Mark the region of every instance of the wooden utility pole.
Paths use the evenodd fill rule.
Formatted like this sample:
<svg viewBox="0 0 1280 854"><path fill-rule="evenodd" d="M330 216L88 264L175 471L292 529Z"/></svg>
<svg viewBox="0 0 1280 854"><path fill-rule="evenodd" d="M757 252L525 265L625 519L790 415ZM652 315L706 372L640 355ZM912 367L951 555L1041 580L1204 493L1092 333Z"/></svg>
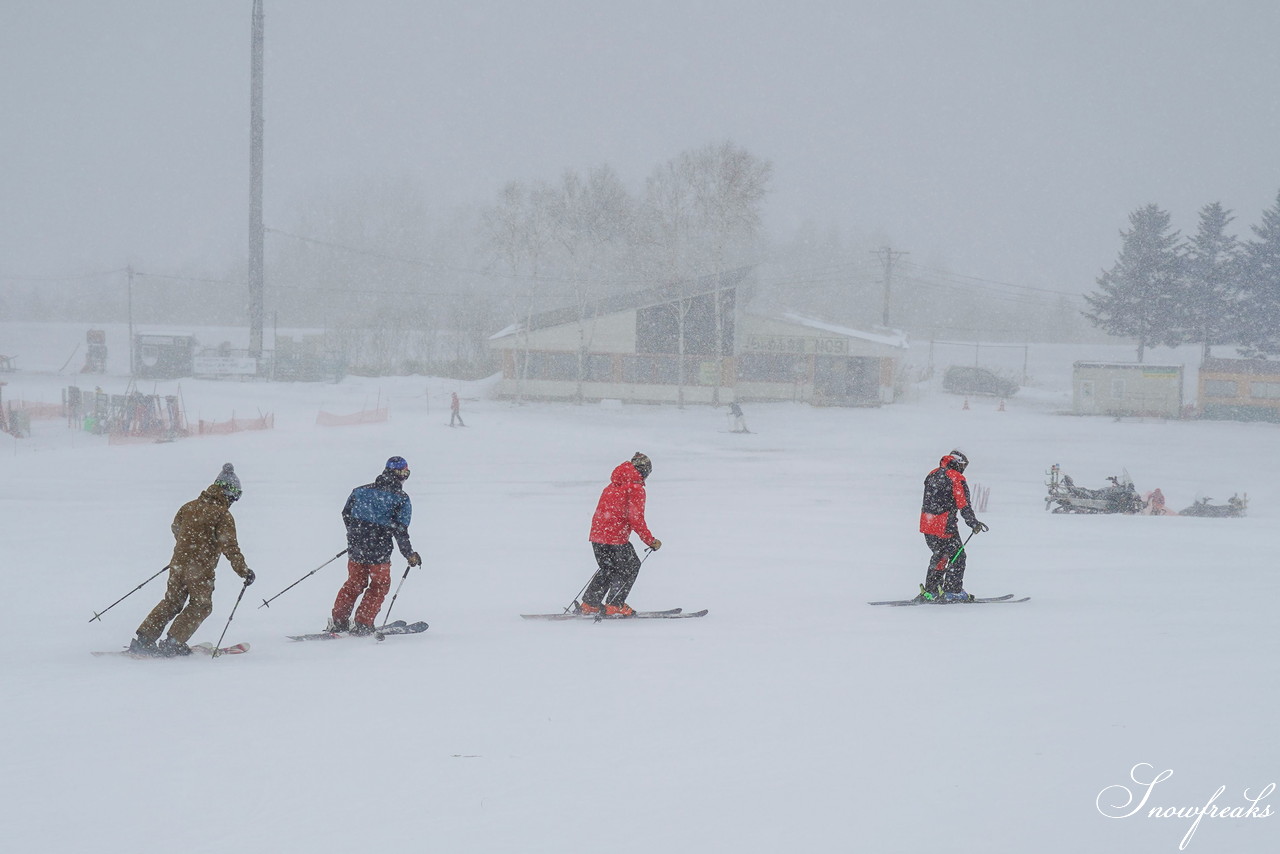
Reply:
<svg viewBox="0 0 1280 854"><path fill-rule="evenodd" d="M128 338L130 375L131 379L136 372L133 315L133 288L135 272L131 264L126 267L127 275L127 290Z"/></svg>
<svg viewBox="0 0 1280 854"><path fill-rule="evenodd" d="M884 295L882 319L882 326L890 329L890 313L892 282L892 270L895 259L911 253L902 251L895 251L886 246L872 252L879 257L884 268Z"/></svg>

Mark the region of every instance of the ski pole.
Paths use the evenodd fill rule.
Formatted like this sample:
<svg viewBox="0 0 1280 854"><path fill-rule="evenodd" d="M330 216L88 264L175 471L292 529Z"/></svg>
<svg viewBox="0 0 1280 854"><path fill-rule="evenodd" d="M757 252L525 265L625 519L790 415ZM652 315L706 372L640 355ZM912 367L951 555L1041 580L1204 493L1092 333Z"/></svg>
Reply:
<svg viewBox="0 0 1280 854"><path fill-rule="evenodd" d="M171 568L167 565L152 576L106 608L101 612L94 612L94 617L88 622L92 622L96 620L100 621L101 616L115 606L164 572Z"/></svg>
<svg viewBox="0 0 1280 854"><path fill-rule="evenodd" d="M236 610L250 582L249 579L246 579L226 623L211 656L214 658L218 657L221 651L221 646Z"/></svg>
<svg viewBox="0 0 1280 854"><path fill-rule="evenodd" d="M591 581L595 576L594 572L588 579L579 592L569 604L563 609L562 613L568 613L571 608L578 603L579 600L587 588Z"/></svg>
<svg viewBox="0 0 1280 854"><path fill-rule="evenodd" d="M961 546L951 558L947 562L946 566L950 566L963 551L968 542L977 532L977 530L973 530L967 538L963 542Z"/></svg>
<svg viewBox="0 0 1280 854"><path fill-rule="evenodd" d="M287 587L279 593L269 599L264 599L263 604L258 607L269 607L270 602L282 595L304 580L317 572L340 557L346 554L348 550L345 549L336 555L311 571Z"/></svg>
<svg viewBox="0 0 1280 854"><path fill-rule="evenodd" d="M390 614L400 590L410 571L413 567L410 564L406 569L388 606L387 617L383 623L384 627L389 621Z"/></svg>

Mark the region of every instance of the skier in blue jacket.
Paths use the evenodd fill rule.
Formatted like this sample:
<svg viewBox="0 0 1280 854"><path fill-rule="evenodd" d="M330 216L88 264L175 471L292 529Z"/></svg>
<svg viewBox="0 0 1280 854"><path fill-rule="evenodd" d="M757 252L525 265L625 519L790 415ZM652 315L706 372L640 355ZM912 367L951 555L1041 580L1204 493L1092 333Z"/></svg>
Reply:
<svg viewBox="0 0 1280 854"><path fill-rule="evenodd" d="M411 500L402 487L411 472L404 457L393 456L387 462L383 472L371 483L358 487L352 491L342 511L348 542L348 578L336 597L327 631L370 634L390 584L390 560L393 549L393 539L410 567L420 566L421 558L411 545L408 530L412 514Z"/></svg>

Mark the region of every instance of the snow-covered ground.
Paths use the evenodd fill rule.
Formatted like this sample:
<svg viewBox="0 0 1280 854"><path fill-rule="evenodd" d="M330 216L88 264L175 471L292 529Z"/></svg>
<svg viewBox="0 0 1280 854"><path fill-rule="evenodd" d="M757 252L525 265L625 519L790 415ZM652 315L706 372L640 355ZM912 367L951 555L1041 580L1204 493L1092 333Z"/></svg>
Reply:
<svg viewBox="0 0 1280 854"><path fill-rule="evenodd" d="M180 393L193 420L275 413L275 430L120 447L56 421L36 421L31 439L0 438L0 520L5 586L0 815L5 850L110 854L162 848L235 854L401 850L444 852L1176 852L1206 802L1238 813L1202 819L1186 850L1240 854L1276 851L1275 795L1249 803L1278 778L1274 528L1280 515L1276 425L1065 418L1072 359L1132 357L1124 348L1031 348L1033 386L1005 404L921 390L883 409L818 409L788 404L744 406L752 435L729 434L724 409L513 404L488 399L486 385L420 378L348 379L337 385L182 381ZM235 511L243 550L257 574L226 635L254 646L247 656L156 661L90 657L124 645L163 591L161 577L94 622L88 619L168 563L172 513L210 482L224 461L234 461L246 491ZM423 636L292 644L284 635L321 629L345 570L337 560L265 608L255 607L345 548L339 511L351 487L370 481L393 453L410 460L414 543L425 559L401 587L394 616L432 623ZM653 457L648 520L665 547L647 559L631 600L638 608L710 608L705 620L592 623L524 622L519 613L560 610L592 574L588 519L612 467L639 449ZM953 445L971 455L970 481L990 488L989 532L970 543L969 590L1032 596L1027 604L892 609L864 603L914 593L928 556L916 526L922 478ZM1248 492L1247 519L1058 516L1044 512L1044 472L1054 462L1089 487L1126 468L1142 492L1160 486L1172 508ZM121 393L127 379L57 372L88 327L0 325L0 350L22 354L4 397L55 402L70 382ZM217 640L241 588L223 561L213 614L193 640ZM316 412L350 413L377 403L391 407L387 424L318 428ZM468 428L448 429L448 395L460 393ZM1144 792L1129 775L1145 782L1171 770L1130 818ZM1183 808L1183 817L1149 818L1154 808Z"/></svg>

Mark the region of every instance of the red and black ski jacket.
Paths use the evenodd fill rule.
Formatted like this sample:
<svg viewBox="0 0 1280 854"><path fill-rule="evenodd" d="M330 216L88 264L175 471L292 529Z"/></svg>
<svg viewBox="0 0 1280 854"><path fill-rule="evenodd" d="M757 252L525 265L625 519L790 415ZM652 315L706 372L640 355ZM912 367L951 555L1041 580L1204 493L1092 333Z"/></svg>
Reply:
<svg viewBox="0 0 1280 854"><path fill-rule="evenodd" d="M970 500L970 494L967 482L962 473L954 467L956 461L950 454L940 460L939 467L930 472L924 481L924 489L920 522L920 531L926 535L943 538L958 537L957 514L972 526L977 522Z"/></svg>

